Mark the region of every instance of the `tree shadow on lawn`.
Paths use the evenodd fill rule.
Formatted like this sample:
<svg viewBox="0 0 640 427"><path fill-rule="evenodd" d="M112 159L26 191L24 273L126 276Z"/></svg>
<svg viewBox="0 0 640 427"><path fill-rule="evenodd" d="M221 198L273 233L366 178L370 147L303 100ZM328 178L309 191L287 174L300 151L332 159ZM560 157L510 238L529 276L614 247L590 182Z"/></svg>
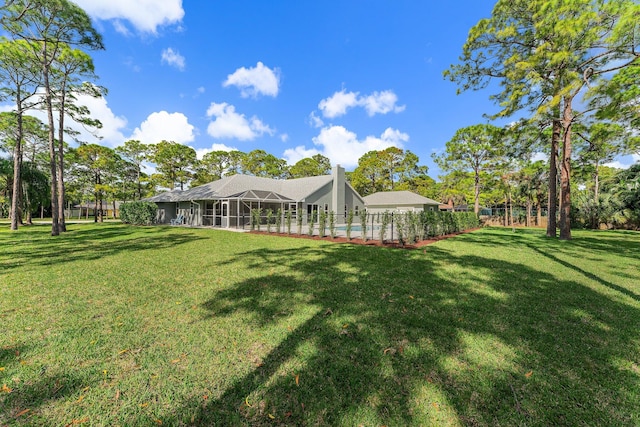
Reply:
<svg viewBox="0 0 640 427"><path fill-rule="evenodd" d="M640 233L631 231L587 230L583 234L582 230L574 230L572 240L568 242L546 236L543 230L537 229L527 229L517 228L514 233L509 229L488 227L477 233L469 233L458 236L456 239L492 247L496 245L509 245L517 248L524 243L530 245L534 242L537 249L547 249L551 251L561 251L578 255L583 254L585 250L601 255L613 254L637 261L640 250Z"/></svg>
<svg viewBox="0 0 640 427"><path fill-rule="evenodd" d="M176 232L167 227L138 227L108 224L98 227L87 228L82 225L73 224L68 227L68 231L57 237L53 237L43 234L40 228L45 226L35 226L26 231L33 235L27 244L12 244L11 234L0 234L0 244L3 248L0 258L0 264L1 270L39 266L58 265L65 262L86 261L95 260L125 252L153 249L166 249L204 238L192 233L188 233L183 230Z"/></svg>
<svg viewBox="0 0 640 427"><path fill-rule="evenodd" d="M22 363L22 358L29 355L29 352L33 350L31 346L23 344L15 344L0 348L0 367L4 368L0 373L0 383L4 387L0 392L0 425L8 425L14 421L26 423L31 425L37 422L32 417L37 408L48 404L55 400L65 399L87 385L86 380L80 378L73 373L59 373L49 374L47 367L37 367ZM46 420L41 419L36 423L42 425L48 424ZM40 371L35 377L26 371Z"/></svg>
<svg viewBox="0 0 640 427"><path fill-rule="evenodd" d="M261 249L247 251L229 262L264 272L260 277L238 283L232 288L218 292L202 306L209 312L203 323L241 311L253 314L256 329L283 336L261 359L251 361L252 349L246 349L247 358L237 362L251 371L212 399L191 398L163 417L164 424L227 425L327 425L388 424L392 425L457 424L477 425L504 424L574 425L586 422L601 425L627 425L640 422L637 405L639 353L637 331L640 326L640 311L637 304L617 302L569 278L558 278L546 272L487 256L457 255L438 246L415 252L337 245L280 250ZM299 325L286 332L283 316L293 320L308 312ZM287 266L287 273L271 274L273 266Z"/></svg>
<svg viewBox="0 0 640 427"><path fill-rule="evenodd" d="M622 269L620 265L607 266L613 274L621 278L634 279L640 281L636 264L640 250L640 242L628 239L620 238L619 234L628 235L636 232L625 232L589 231L589 234L597 233L601 236L597 238L578 235L570 242L566 242L548 238L538 230L519 230L515 233L507 233L503 232L494 232L486 231L480 234L471 236L465 236L467 241L487 246L498 245L509 245L515 248L527 248L546 258L607 287L639 301L640 295L629 289L606 280L599 275L589 271L566 259L576 258L585 259L585 251L597 254L589 259L597 272L597 266L602 266L613 255L631 259L636 267L633 272Z"/></svg>

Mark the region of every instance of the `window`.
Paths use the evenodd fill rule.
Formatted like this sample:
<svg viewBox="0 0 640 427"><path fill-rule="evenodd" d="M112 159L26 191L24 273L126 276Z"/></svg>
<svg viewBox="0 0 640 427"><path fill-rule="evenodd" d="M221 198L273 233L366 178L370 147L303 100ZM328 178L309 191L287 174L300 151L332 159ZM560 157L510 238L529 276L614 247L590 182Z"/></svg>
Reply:
<svg viewBox="0 0 640 427"><path fill-rule="evenodd" d="M359 207L360 206L356 205L354 211L354 213L356 216L359 215Z"/></svg>
<svg viewBox="0 0 640 427"><path fill-rule="evenodd" d="M328 213L329 209L329 205L327 203L326 205L325 203L324 208L325 213Z"/></svg>

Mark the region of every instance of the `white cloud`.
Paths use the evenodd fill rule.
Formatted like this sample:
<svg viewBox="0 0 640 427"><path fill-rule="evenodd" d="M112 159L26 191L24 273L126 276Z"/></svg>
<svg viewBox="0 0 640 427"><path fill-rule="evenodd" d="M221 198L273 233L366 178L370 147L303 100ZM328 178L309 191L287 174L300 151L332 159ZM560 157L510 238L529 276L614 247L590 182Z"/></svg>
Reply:
<svg viewBox="0 0 640 427"><path fill-rule="evenodd" d="M402 148L404 143L409 140L409 135L388 127L379 137L371 136L367 136L363 140L359 140L356 134L348 130L342 126L332 126L321 129L319 135L313 138L313 143L317 148L308 149L302 145L285 151L284 156L290 165L305 157L320 153L329 158L332 164L339 164L345 167L349 168L357 166L358 159L367 152L375 150L378 151L393 146Z"/></svg>
<svg viewBox="0 0 640 427"><path fill-rule="evenodd" d="M182 113L177 112L173 113L168 113L167 111L153 112L133 132L130 139L136 139L146 144L155 144L163 140L172 141L182 144L188 143L194 141L195 137L194 132L194 126L189 123L187 117Z"/></svg>
<svg viewBox="0 0 640 427"><path fill-rule="evenodd" d="M182 6L182 0L137 0L133 1L129 0L73 0L92 17L99 20L107 20L114 19L114 27L119 33L128 34L128 31L121 21L125 20L130 22L139 32L156 34L158 27L168 25L180 23L184 16L184 10Z"/></svg>
<svg viewBox="0 0 640 427"><path fill-rule="evenodd" d="M628 164L622 163L621 161L617 160L615 161L603 164L603 166L615 168L620 169L626 169L630 167L630 165Z"/></svg>
<svg viewBox="0 0 640 427"><path fill-rule="evenodd" d="M184 56L180 55L179 52L175 51L171 48L167 48L162 51L161 55L161 59L162 63L166 63L171 66L177 67L180 71L184 71L185 65L185 60Z"/></svg>
<svg viewBox="0 0 640 427"><path fill-rule="evenodd" d="M365 109L370 117L376 114L386 114L390 112L398 113L405 110L406 106L400 106L396 105L398 98L396 94L393 91L388 90L380 92L376 92L366 97L361 98L360 103Z"/></svg>
<svg viewBox="0 0 640 427"><path fill-rule="evenodd" d="M86 106L91 113L91 117L99 120L102 124L102 128L98 129L87 129L82 125L74 122L71 127L81 132L79 139L89 142L93 141L99 143L112 147L116 147L124 142L125 138L122 132L125 128L127 124L127 119L121 116L116 116L107 104L107 100L103 97L96 98L86 95L78 95L78 103ZM95 141L95 135L102 138L100 141Z"/></svg>
<svg viewBox="0 0 640 427"><path fill-rule="evenodd" d="M279 69L271 69L263 64L262 62L258 62L255 68L248 68L242 67L238 69L233 73L228 75L227 79L223 83L223 87L236 86L241 92L241 96L245 98L261 95L276 97L279 91Z"/></svg>
<svg viewBox="0 0 640 427"><path fill-rule="evenodd" d="M320 151L314 148L310 149L307 149L303 146L298 146L291 149L284 150L283 156L286 160L289 165L293 165L304 158L312 157L313 155L320 154Z"/></svg>
<svg viewBox="0 0 640 427"><path fill-rule="evenodd" d="M346 114L347 110L359 105L357 92L347 92L343 89L342 91L334 93L331 97L321 100L317 107L322 111L323 116L329 118L334 118Z"/></svg>
<svg viewBox="0 0 640 427"><path fill-rule="evenodd" d="M331 97L321 100L318 106L324 117L329 118L335 118L346 114L349 109L356 107L363 107L369 116L373 116L376 114L386 114L390 112L399 113L405 110L406 106L401 106L397 105L398 97L393 91L387 90L380 92L375 92L366 96L359 96L359 92L347 92L343 89L339 92L335 92ZM315 116L315 112L311 112L310 118L315 125L320 120Z"/></svg>
<svg viewBox="0 0 640 427"><path fill-rule="evenodd" d="M197 92L201 94L204 93L205 93L205 87L201 86L197 88Z"/></svg>
<svg viewBox="0 0 640 427"><path fill-rule="evenodd" d="M325 125L322 119L315 114L315 111L314 111L310 113L309 118L309 123L312 127L319 128Z"/></svg>
<svg viewBox="0 0 640 427"><path fill-rule="evenodd" d="M210 152L217 151L235 151L239 150L237 148L228 146L224 144L215 143L209 148L196 149L196 154L198 159L202 159L204 155Z"/></svg>
<svg viewBox="0 0 640 427"><path fill-rule="evenodd" d="M611 167L621 169L627 169L635 163L640 161L640 155L633 154L631 155L617 157L614 161L607 163L603 164L603 166Z"/></svg>
<svg viewBox="0 0 640 427"><path fill-rule="evenodd" d="M289 139L289 135L286 133L282 133L284 134L280 134L280 138L282 142L287 142Z"/></svg>
<svg viewBox="0 0 640 427"><path fill-rule="evenodd" d="M113 26L116 31L117 32L125 36L129 36L131 34L129 30L124 24L123 22L117 19L113 21Z"/></svg>
<svg viewBox="0 0 640 427"><path fill-rule="evenodd" d="M234 106L226 103L217 103L213 102L207 110L207 116L215 119L208 125L207 133L215 139L228 138L242 140L252 140L264 134L273 135L276 131L254 116L248 119L242 114L236 112Z"/></svg>

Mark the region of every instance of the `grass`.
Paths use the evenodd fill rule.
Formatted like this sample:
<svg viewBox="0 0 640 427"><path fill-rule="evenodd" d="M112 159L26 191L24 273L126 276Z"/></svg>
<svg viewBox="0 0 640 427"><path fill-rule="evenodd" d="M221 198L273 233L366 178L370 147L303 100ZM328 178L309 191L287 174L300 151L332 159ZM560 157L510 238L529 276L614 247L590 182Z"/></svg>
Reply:
<svg viewBox="0 0 640 427"><path fill-rule="evenodd" d="M640 425L640 234L632 232L575 231L570 243L545 238L539 230L484 229L414 251L378 248L212 230L162 227L136 228L113 224L70 224L68 233L53 239L48 226L24 227L17 233L1 228L0 240L0 425L244 425L616 425Z"/></svg>

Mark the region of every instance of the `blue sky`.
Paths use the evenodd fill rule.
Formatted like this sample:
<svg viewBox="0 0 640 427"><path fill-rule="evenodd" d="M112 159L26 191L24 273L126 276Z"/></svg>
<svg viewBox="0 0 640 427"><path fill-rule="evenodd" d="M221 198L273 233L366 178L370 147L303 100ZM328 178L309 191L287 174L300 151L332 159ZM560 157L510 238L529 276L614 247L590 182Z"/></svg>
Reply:
<svg viewBox="0 0 640 427"><path fill-rule="evenodd" d="M352 171L362 153L394 145L415 152L434 178L439 174L430 154L441 151L457 129L486 121L482 115L497 110L489 98L491 90L456 95L456 85L443 79L442 72L452 63L456 62L469 30L479 19L489 16L494 2L487 0L440 2L425 0L223 1L167 0L75 0L93 18L95 27L103 34L106 51L92 52L100 84L109 89L105 99L85 101L93 114L104 123L100 140L83 131L84 140L114 147L133 137L149 144L169 139L194 147L200 156L213 149L263 150L292 162L319 152Z"/></svg>
<svg viewBox="0 0 640 427"><path fill-rule="evenodd" d="M393 145L415 152L434 178L437 173L430 154L441 150L458 128L485 121L481 114L495 110L485 91L456 96L456 85L443 79L441 72L457 59L470 27L490 13L494 1L459 1L454 3L427 1L219 1L139 0L134 7L129 0L77 0L78 4L89 12L97 29L103 34L106 50L92 53L100 83L109 90L104 100L87 102L93 113L104 122L101 144L115 146L132 137L151 144L167 138L194 147L200 155L210 149L235 148L244 151L261 149L292 162L319 152L352 170L363 153ZM89 134L84 135L91 142L98 142Z"/></svg>

